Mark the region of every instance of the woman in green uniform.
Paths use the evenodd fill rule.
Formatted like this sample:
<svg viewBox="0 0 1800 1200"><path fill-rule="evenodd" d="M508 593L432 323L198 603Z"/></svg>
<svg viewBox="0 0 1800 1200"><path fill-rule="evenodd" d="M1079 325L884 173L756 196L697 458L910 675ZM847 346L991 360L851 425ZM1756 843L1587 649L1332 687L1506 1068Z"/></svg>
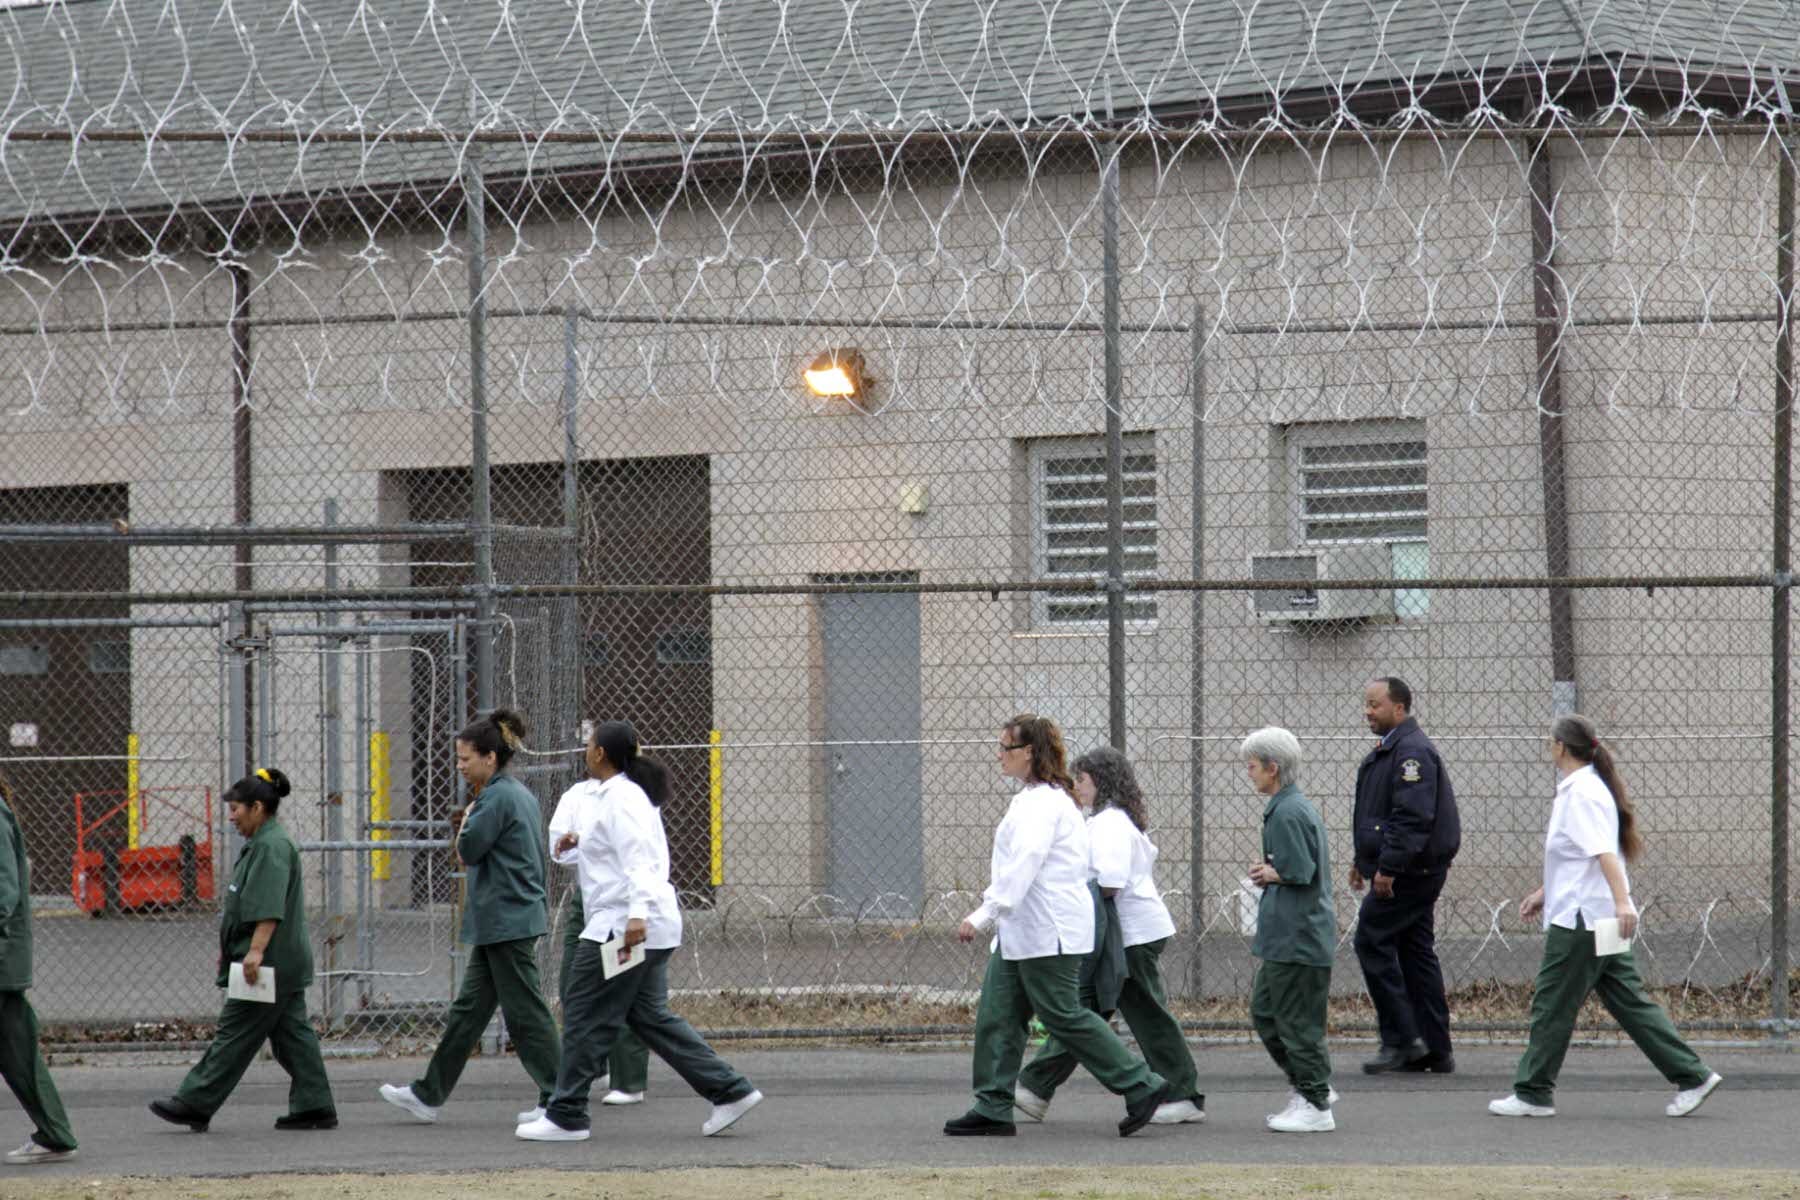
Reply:
<svg viewBox="0 0 1800 1200"><path fill-rule="evenodd" d="M1276 1132L1302 1133L1327 1132L1335 1129L1330 1061L1326 1040L1328 996L1336 932L1326 831L1318 811L1297 786L1301 749L1297 738L1287 729L1268 727L1252 732L1240 746L1252 787L1265 797L1260 858L1250 869L1250 879L1262 892L1251 954L1258 959L1250 1007L1253 1027L1290 1085L1288 1107L1267 1117L1267 1127Z"/></svg>
<svg viewBox="0 0 1800 1200"><path fill-rule="evenodd" d="M241 962L245 984L256 985L266 972L273 972L275 1001L226 999L213 1041L171 1098L150 1102L150 1111L164 1120L203 1133L267 1040L275 1059L290 1076L289 1111L274 1123L278 1130L335 1129L337 1118L317 1036L307 1017L305 991L314 979L298 848L277 818L280 802L292 790L284 774L266 767L232 785L225 796L231 822L246 841L223 902L217 986L227 987L232 964Z"/></svg>
<svg viewBox="0 0 1800 1200"><path fill-rule="evenodd" d="M39 1052L37 1018L24 993L32 984L32 943L29 862L9 786L0 778L0 1072L36 1129L26 1144L4 1155L8 1165L31 1165L65 1160L74 1156L77 1146L57 1090Z"/></svg>
<svg viewBox="0 0 1800 1200"><path fill-rule="evenodd" d="M458 769L476 795L466 809L452 817L459 827L455 845L468 877L461 936L468 949L468 966L448 1014L443 1037L423 1076L407 1086L381 1085L380 1096L423 1122L434 1122L498 1006L523 1064L538 1089L537 1107L544 1107L554 1089L561 1055L554 1019L542 994L535 945L547 928L546 852L540 806L533 793L504 770L527 733L522 715L499 708L466 727L454 741Z"/></svg>

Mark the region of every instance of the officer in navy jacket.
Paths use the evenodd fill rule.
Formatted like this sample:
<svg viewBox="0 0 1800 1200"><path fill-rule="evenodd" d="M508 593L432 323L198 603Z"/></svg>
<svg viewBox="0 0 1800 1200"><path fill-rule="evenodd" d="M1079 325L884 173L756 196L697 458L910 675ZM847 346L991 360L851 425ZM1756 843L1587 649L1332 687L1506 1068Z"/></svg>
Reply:
<svg viewBox="0 0 1800 1200"><path fill-rule="evenodd" d="M1401 678L1389 676L1371 680L1364 693L1364 719L1381 740L1358 768L1353 825L1354 862L1348 880L1355 891L1370 888L1360 907L1354 944L1377 1015L1382 1044L1378 1055L1362 1065L1369 1074L1398 1070L1449 1073L1454 1067L1443 978L1435 948L1434 909L1461 841L1460 820L1449 775L1436 749L1411 714L1413 692Z"/></svg>

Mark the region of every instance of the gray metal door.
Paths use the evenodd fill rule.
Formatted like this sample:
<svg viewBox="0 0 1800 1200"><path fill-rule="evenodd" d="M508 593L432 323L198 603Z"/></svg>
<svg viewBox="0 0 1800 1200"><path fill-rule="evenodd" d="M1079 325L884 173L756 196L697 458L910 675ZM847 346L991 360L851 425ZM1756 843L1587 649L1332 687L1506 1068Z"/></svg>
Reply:
<svg viewBox="0 0 1800 1200"><path fill-rule="evenodd" d="M860 593L822 595L825 734L829 745L824 748L828 835L827 890L844 905L847 915L911 917L919 913L923 894L920 631L918 594Z"/></svg>

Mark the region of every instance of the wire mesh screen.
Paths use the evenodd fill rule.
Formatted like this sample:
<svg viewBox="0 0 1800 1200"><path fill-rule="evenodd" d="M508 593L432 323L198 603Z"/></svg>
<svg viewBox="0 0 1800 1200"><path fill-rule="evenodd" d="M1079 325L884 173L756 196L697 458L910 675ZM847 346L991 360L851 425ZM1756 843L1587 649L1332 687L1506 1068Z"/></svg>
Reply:
<svg viewBox="0 0 1800 1200"><path fill-rule="evenodd" d="M309 3L259 7L177 0L163 5L11 4L0 15L19 82L0 105L0 626L5 771L33 849L40 1012L70 1038L179 1037L214 1013L212 920L237 847L219 801L232 778L270 763L296 783L281 817L304 847L319 975L311 1010L333 1036L397 1038L430 1028L457 984L462 877L446 836L466 793L453 768L452 736L483 707L519 707L534 728L517 770L549 811L580 774L585 722L629 717L675 780L663 816L689 931L672 976L691 1015L710 1028L942 1029L967 1024L982 957L952 936L986 884L991 835L1009 796L994 760L1000 726L1026 708L1056 717L1074 751L1120 738L1147 785L1160 884L1179 927L1164 964L1184 1016L1243 1027L1261 811L1236 747L1258 725L1294 729L1344 877L1365 681L1404 675L1455 782L1466 832L1436 922L1458 1022L1520 1025L1542 939L1513 912L1537 880L1554 781L1544 742L1551 715L1579 708L1616 748L1649 848L1631 872L1645 926L1640 961L1686 1021L1736 1029L1788 1014L1787 539L1795 19L1782 6L1607 3L1453 18L1436 7L1272 9L928 3L901 18L876 5ZM1338 1020L1364 1021L1349 885L1339 883ZM544 963L555 965L569 880L557 877Z"/></svg>

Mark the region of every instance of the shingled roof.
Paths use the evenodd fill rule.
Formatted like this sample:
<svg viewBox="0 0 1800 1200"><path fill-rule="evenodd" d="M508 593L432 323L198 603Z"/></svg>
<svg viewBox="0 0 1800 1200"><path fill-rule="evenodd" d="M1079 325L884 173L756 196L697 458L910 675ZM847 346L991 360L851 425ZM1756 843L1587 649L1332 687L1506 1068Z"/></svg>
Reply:
<svg viewBox="0 0 1800 1200"><path fill-rule="evenodd" d="M1630 80L1648 67L1685 80L1752 79L1800 62L1800 15L1784 0L1746 0L1725 7L1705 0L1279 0L577 0L61 0L0 10L0 28L19 80L0 106L0 130L289 130L292 144L89 142L0 143L0 213L13 218L162 208L188 201L283 195L454 175L459 133L472 125L520 133L518 144L483 152L496 167L514 170L617 159L619 149L530 145L533 131L720 131L968 129L991 125L1228 113L1322 97L1407 96L1455 82L1544 79L1553 69L1597 64ZM379 146L308 143L321 131L359 131L372 145L394 130L443 131L435 143Z"/></svg>

